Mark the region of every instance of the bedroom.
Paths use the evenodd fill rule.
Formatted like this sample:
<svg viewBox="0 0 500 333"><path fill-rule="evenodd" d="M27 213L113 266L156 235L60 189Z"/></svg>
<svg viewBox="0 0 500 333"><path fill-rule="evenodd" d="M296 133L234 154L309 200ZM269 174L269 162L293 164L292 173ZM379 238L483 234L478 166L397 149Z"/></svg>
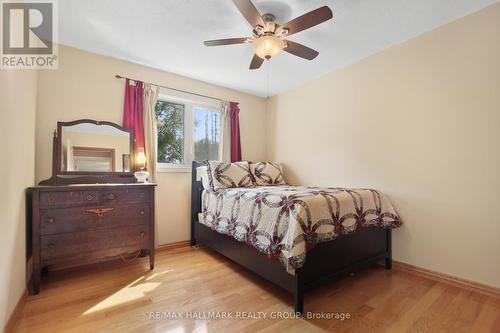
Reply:
<svg viewBox="0 0 500 333"><path fill-rule="evenodd" d="M497 152L500 141L500 5L495 1L357 1L252 1L259 14L272 13L281 24L326 5L333 15L312 15L324 21L289 38L319 52L311 61L294 55L288 45L257 69L248 69L258 45L205 46L203 41L252 36L253 27L241 7L249 1L150 1L39 1L52 4L52 68L44 67L18 68L29 63L1 61L0 88L2 159L1 174L6 176L1 210L3 266L0 272L1 326L6 332L123 331L280 331L285 330L379 332L430 331L500 332L500 225L495 209L500 199L500 158ZM305 275L290 274L276 255L287 252L277 247L263 251L228 236L227 223L201 229L204 218L218 210L217 205L202 205L202 181L218 172L200 178L190 162L203 160L244 161L248 183L241 193L251 195L265 186L257 181L258 162L278 161L283 172L270 177L278 191L288 185L317 186L325 198L324 188L376 189L384 200L383 210L396 212L402 224L388 232L389 223L377 219L382 228L338 229L320 229L337 240L301 239ZM130 152L86 142L79 144L65 127L79 127L79 134L104 126L126 138ZM105 233L115 227L102 225L106 218L133 229L137 218L151 229L134 229L148 242L139 250L134 242L123 252L126 235ZM283 214L297 226L307 218L307 209L300 203ZM99 160L99 171L82 171L76 167L89 160ZM134 173L143 167L149 172L148 184L138 183ZM142 127L133 116L128 125L123 120L140 106ZM145 201L119 197L121 192L145 194ZM81 232L99 235L79 246ZM50 257L58 249L57 237L65 237L65 246L57 256ZM137 143L132 126L144 132L143 144ZM357 212L349 191L343 191L342 197ZM317 213L326 216L324 201L312 214ZM64 236L53 233L61 219ZM282 217L279 210L268 209L263 212ZM368 206L377 203L370 195L364 198ZM224 219L231 220L231 211L220 211ZM4 14L12 1L1 1ZM68 178L87 185L67 185ZM242 212L240 220L250 222L249 214ZM169 122L160 121L161 115L170 115ZM32 283L38 279L39 289L36 294ZM153 270L148 256L154 252ZM85 119L99 121L70 124ZM2 31L8 27L2 15ZM231 195L232 188L221 190Z"/></svg>

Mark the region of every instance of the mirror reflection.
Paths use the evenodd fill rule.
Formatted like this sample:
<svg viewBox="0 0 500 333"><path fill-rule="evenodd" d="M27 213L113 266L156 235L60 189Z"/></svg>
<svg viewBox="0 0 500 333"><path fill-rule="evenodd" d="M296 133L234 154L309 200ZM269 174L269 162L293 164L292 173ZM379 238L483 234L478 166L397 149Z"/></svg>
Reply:
<svg viewBox="0 0 500 333"><path fill-rule="evenodd" d="M98 125L90 123L82 123L70 126L63 126L61 132L61 168L63 172L130 172L130 133L118 129L109 125Z"/></svg>

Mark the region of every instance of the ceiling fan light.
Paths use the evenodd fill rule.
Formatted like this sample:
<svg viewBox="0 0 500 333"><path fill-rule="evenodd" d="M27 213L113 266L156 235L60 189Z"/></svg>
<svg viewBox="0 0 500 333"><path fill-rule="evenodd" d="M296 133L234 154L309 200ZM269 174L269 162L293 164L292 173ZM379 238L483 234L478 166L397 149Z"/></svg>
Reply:
<svg viewBox="0 0 500 333"><path fill-rule="evenodd" d="M270 36L263 36L256 39L251 43L257 56L263 59L269 59L278 55L284 47L283 41L279 37L268 35Z"/></svg>

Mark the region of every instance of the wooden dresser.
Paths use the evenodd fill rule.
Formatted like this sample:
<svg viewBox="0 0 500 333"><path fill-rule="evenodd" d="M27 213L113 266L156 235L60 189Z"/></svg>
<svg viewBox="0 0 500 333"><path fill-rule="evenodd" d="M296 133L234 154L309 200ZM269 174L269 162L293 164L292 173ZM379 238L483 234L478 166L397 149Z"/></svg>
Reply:
<svg viewBox="0 0 500 333"><path fill-rule="evenodd" d="M28 252L32 257L32 272L29 284L30 294L37 294L39 290L41 272L47 270L49 266L66 267L88 264L129 255L149 255L150 269L154 268L154 194L155 184L147 183L131 183L127 184L90 184L43 186L30 187L27 191L28 211L28 240Z"/></svg>

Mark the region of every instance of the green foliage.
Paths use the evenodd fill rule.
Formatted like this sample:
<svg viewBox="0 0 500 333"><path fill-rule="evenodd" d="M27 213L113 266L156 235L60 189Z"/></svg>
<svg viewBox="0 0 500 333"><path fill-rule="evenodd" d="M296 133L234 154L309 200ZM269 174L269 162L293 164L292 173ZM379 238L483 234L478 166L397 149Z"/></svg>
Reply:
<svg viewBox="0 0 500 333"><path fill-rule="evenodd" d="M158 145L157 160L161 163L175 163L177 164L184 163L184 105L159 100L156 105L155 111L157 123L158 139Z"/></svg>
<svg viewBox="0 0 500 333"><path fill-rule="evenodd" d="M195 142L194 146L195 150L194 149L195 155L195 160L199 161L210 160L217 160L218 158L219 143L218 142L214 142L208 139L204 138Z"/></svg>
<svg viewBox="0 0 500 333"><path fill-rule="evenodd" d="M162 100L158 100L155 109L155 113L157 122L158 140L158 163L165 163L182 164L187 162L184 161L185 125L185 105L170 102ZM216 160L219 158L220 124L221 124L220 113L201 107L194 107L194 159L198 161L209 160Z"/></svg>

